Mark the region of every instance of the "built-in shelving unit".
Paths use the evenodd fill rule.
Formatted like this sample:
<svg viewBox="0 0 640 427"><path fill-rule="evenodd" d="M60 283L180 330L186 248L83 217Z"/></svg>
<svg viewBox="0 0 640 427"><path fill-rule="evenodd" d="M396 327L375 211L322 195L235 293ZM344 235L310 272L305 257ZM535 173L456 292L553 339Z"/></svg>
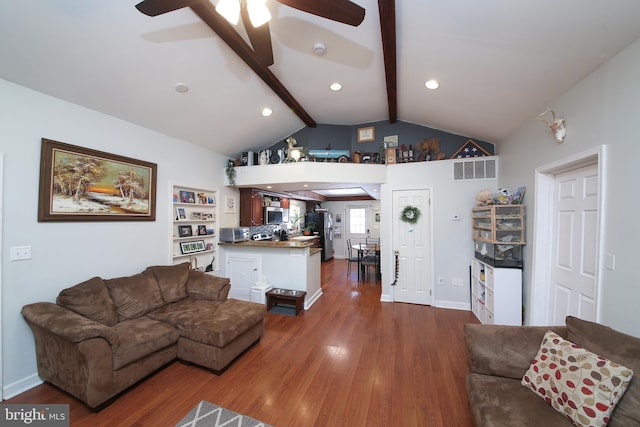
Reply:
<svg viewBox="0 0 640 427"><path fill-rule="evenodd" d="M218 216L217 203L217 190L192 187L181 185L172 185L171 189L173 197L171 216L173 220L171 224L171 249L170 260L172 264L177 264L190 261L192 268L205 271L208 265L212 266L212 271L217 271L218 261L217 257L218 239L217 220Z"/></svg>

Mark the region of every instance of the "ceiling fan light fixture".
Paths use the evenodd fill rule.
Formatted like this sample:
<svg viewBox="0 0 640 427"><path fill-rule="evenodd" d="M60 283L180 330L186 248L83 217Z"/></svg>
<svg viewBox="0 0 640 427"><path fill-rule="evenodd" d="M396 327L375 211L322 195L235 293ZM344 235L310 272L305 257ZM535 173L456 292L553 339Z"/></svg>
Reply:
<svg viewBox="0 0 640 427"><path fill-rule="evenodd" d="M219 0L215 8L216 12L223 16L227 21L233 25L237 25L239 21L240 13L240 0Z"/></svg>
<svg viewBox="0 0 640 427"><path fill-rule="evenodd" d="M265 3L265 0L245 0L247 3L247 7L251 24L256 28L261 26L270 21L271 15Z"/></svg>

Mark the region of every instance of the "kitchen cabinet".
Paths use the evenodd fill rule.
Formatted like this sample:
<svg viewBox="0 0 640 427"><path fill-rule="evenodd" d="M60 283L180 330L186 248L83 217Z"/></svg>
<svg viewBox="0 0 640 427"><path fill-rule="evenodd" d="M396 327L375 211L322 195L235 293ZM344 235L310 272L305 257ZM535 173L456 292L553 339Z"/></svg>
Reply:
<svg viewBox="0 0 640 427"><path fill-rule="evenodd" d="M239 224L244 227L259 226L264 224L263 211L263 194L251 188L242 188L240 191L240 213Z"/></svg>

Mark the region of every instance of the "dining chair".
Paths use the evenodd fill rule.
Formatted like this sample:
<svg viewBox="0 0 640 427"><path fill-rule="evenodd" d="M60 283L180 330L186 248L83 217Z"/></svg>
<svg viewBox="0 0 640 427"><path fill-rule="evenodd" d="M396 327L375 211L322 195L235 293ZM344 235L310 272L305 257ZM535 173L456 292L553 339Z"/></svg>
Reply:
<svg viewBox="0 0 640 427"><path fill-rule="evenodd" d="M362 270L362 273L368 273L371 268L376 276L378 272L379 260L379 256L376 249L377 248L376 244L367 244L366 242L360 244L360 257L359 266Z"/></svg>
<svg viewBox="0 0 640 427"><path fill-rule="evenodd" d="M352 244L351 239L347 239L348 261L348 266L347 275L349 278L351 271L351 266L354 262L357 266L358 272L358 281L360 277L360 267L359 262L360 258L358 254L354 256L353 252L353 248Z"/></svg>

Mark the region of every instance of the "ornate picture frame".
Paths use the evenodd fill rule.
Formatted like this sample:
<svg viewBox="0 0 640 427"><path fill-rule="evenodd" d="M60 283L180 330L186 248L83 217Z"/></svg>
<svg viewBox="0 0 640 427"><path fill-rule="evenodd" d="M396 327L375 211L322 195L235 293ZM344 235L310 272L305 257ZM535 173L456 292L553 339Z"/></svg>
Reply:
<svg viewBox="0 0 640 427"><path fill-rule="evenodd" d="M39 191L38 222L89 221L156 221L156 198L157 164L42 138Z"/></svg>

